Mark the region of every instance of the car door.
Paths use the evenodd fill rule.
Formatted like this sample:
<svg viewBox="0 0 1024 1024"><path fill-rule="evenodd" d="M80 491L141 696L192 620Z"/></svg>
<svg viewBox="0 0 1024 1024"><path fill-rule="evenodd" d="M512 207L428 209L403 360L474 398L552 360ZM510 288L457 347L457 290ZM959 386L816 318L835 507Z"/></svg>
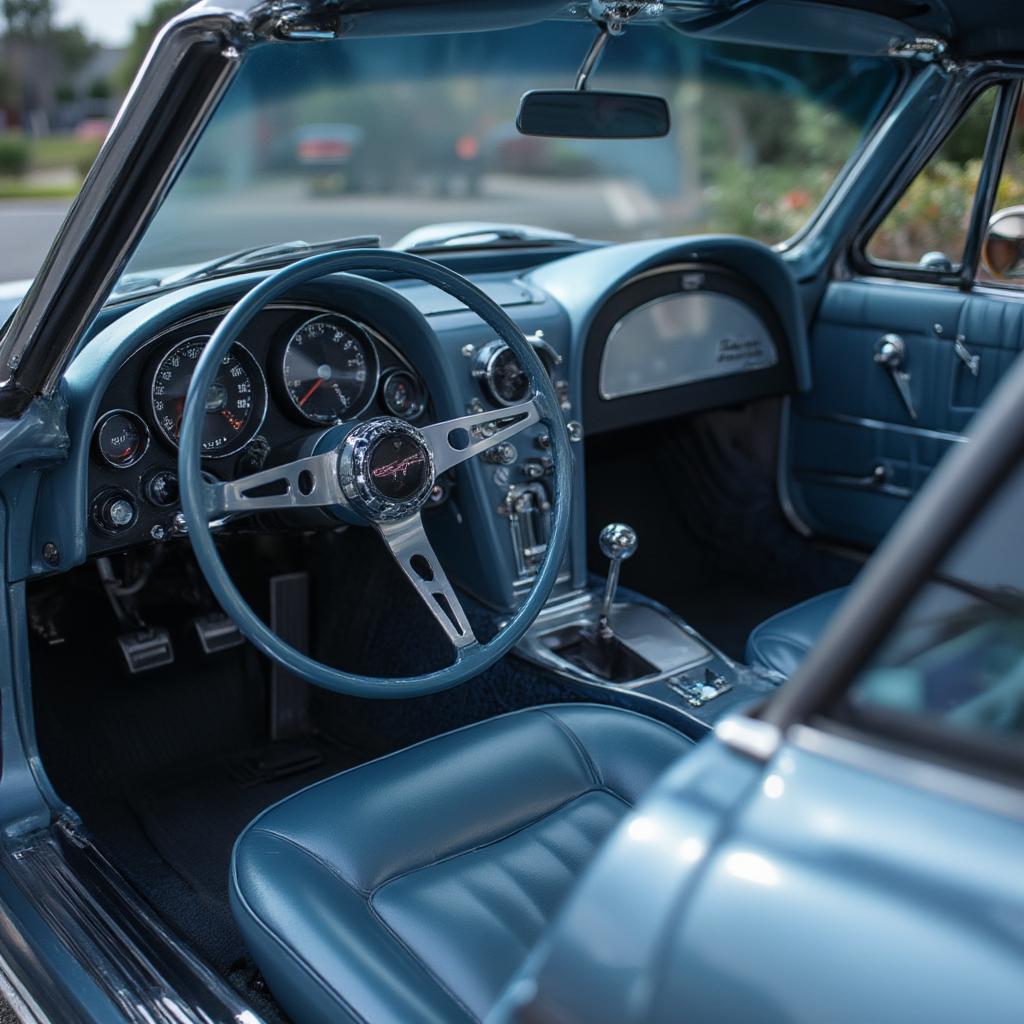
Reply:
<svg viewBox="0 0 1024 1024"><path fill-rule="evenodd" d="M990 82L965 100L964 112L938 149L930 155L894 204L884 205L862 230L841 275L831 280L812 320L810 336L814 389L792 402L782 479L793 511L807 532L871 548L883 538L949 448L965 443L965 428L1024 345L1024 304L1021 292L977 274L981 244L995 198L994 186L1006 156L997 202L1005 206L1017 197L1024 133L1010 126L1020 119L1017 82Z"/></svg>

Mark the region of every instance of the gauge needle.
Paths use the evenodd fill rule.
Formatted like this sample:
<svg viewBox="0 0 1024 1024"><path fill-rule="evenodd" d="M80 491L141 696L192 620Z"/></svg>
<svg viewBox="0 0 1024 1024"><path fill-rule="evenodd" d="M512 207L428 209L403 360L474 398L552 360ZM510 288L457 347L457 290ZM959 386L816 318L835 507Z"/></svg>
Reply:
<svg viewBox="0 0 1024 1024"><path fill-rule="evenodd" d="M324 382L324 378L319 376L313 385L312 385L303 397L299 400L298 405L301 409L305 404L319 388Z"/></svg>
<svg viewBox="0 0 1024 1024"><path fill-rule="evenodd" d="M233 429L238 430L244 425L244 421L240 418L232 414L226 410L222 410L222 414L227 420L229 424Z"/></svg>

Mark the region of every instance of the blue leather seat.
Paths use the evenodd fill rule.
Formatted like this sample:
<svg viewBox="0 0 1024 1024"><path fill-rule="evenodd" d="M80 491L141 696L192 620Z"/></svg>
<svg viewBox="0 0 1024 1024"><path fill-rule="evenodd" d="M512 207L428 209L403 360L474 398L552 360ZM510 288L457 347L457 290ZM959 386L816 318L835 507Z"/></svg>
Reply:
<svg viewBox="0 0 1024 1024"><path fill-rule="evenodd" d="M558 705L516 712L441 736L316 784L262 813L239 838L233 856L230 887L234 914L252 954L279 1002L297 1024L471 1022L484 1017L550 920L603 839L667 766L692 747L690 740L654 720L626 711L591 705Z"/></svg>
<svg viewBox="0 0 1024 1024"><path fill-rule="evenodd" d="M840 588L817 596L785 610L766 620L754 629L748 638L746 649L747 663L770 671L785 678L790 676L815 644L847 593L848 588Z"/></svg>

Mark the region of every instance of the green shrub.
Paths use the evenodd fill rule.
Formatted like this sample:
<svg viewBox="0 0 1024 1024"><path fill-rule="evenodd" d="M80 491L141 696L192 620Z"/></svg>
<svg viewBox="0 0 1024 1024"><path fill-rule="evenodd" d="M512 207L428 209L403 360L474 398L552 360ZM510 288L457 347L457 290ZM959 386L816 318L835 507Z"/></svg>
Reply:
<svg viewBox="0 0 1024 1024"><path fill-rule="evenodd" d="M87 175L95 160L102 143L97 142L85 148L84 147L81 153L77 156L75 164L76 170L83 178Z"/></svg>
<svg viewBox="0 0 1024 1024"><path fill-rule="evenodd" d="M23 176L28 167L30 153L28 143L22 137L13 135L0 135L0 176L17 177Z"/></svg>

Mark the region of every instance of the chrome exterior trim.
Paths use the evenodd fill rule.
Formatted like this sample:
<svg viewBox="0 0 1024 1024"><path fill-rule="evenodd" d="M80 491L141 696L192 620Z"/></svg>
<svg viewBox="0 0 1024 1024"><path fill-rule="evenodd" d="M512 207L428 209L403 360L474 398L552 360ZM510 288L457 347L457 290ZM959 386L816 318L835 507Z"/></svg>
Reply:
<svg viewBox="0 0 1024 1024"><path fill-rule="evenodd" d="M761 762L768 762L781 746L782 735L779 729L770 723L740 715L735 715L727 718L717 724L714 731L717 738L723 743L736 751Z"/></svg>
<svg viewBox="0 0 1024 1024"><path fill-rule="evenodd" d="M124 1021L133 1024L209 1024L213 1021L238 1024L262 1024L262 1020L235 991L168 930L95 847L78 825L66 819L0 850L0 862L58 940L71 953Z"/></svg>

